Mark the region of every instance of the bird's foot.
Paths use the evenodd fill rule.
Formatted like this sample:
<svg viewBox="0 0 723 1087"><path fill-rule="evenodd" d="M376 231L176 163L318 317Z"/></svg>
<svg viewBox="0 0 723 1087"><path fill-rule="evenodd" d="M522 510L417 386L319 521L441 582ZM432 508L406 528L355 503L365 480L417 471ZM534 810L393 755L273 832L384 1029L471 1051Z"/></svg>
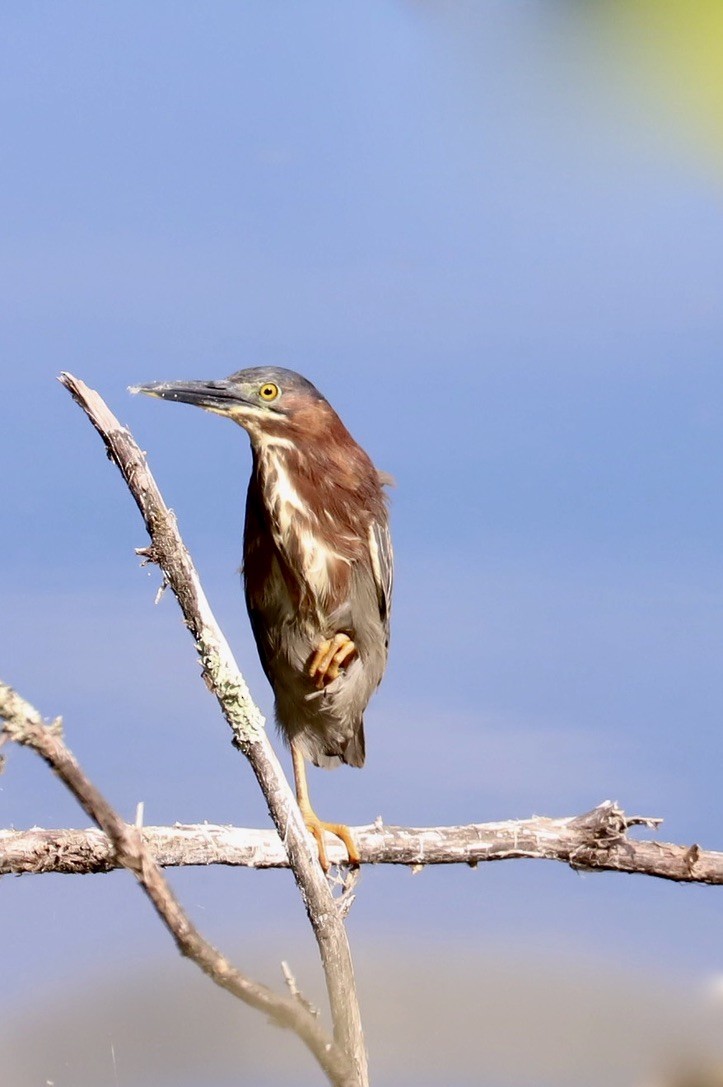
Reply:
<svg viewBox="0 0 723 1087"><path fill-rule="evenodd" d="M344 824L331 823L320 820L312 808L301 805L301 809L306 827L315 839L317 844L319 860L324 873L328 871L329 865L324 838L325 832L329 832L339 838L347 848L349 865L355 867L360 864L360 857L348 826Z"/></svg>
<svg viewBox="0 0 723 1087"><path fill-rule="evenodd" d="M341 669L357 652L355 644L345 633L337 633L333 638L322 641L317 648L309 666L309 676L316 681L316 687L320 690L338 677Z"/></svg>

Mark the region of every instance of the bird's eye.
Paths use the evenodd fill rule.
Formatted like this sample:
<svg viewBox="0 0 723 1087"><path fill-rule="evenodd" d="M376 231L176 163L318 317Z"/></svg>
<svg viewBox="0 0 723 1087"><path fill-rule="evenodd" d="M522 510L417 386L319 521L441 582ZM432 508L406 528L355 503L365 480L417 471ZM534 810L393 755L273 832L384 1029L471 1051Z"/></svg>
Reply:
<svg viewBox="0 0 723 1087"><path fill-rule="evenodd" d="M278 397L280 392L279 387L275 384L270 382L262 385L259 390L259 395L261 399L267 402L270 402L274 400Z"/></svg>

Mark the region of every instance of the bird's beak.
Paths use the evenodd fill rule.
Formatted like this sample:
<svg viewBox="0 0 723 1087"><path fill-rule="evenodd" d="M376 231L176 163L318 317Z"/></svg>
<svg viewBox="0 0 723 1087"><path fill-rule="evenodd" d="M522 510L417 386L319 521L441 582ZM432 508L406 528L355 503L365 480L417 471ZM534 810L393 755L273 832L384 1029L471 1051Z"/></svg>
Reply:
<svg viewBox="0 0 723 1087"><path fill-rule="evenodd" d="M224 415L230 414L234 408L242 407L246 402L240 390L227 379L217 381L205 381L159 382L129 387L130 393L140 393L163 399L191 404Z"/></svg>

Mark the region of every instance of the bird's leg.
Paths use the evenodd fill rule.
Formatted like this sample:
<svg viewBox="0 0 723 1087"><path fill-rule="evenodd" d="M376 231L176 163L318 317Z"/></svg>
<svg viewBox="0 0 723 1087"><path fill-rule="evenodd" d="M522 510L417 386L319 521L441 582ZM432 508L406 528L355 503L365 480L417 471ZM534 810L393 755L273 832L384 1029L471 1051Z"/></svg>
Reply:
<svg viewBox="0 0 723 1087"><path fill-rule="evenodd" d="M291 749L297 800L306 826L317 842L319 861L324 872L328 872L329 866L324 840L324 833L328 831L338 837L346 845L350 865L359 866L360 858L348 826L344 824L330 823L320 820L311 806L309 795L304 758L295 741L291 740Z"/></svg>
<svg viewBox="0 0 723 1087"><path fill-rule="evenodd" d="M349 636L343 633L336 633L333 638L322 641L317 648L309 666L309 674L311 678L315 678L317 688L321 689L338 677L341 668L356 652L356 646Z"/></svg>

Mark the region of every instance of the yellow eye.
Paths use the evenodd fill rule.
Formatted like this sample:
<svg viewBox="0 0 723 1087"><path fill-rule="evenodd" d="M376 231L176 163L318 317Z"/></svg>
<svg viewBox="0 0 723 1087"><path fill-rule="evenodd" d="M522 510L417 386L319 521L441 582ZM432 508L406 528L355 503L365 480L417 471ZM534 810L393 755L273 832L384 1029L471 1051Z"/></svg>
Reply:
<svg viewBox="0 0 723 1087"><path fill-rule="evenodd" d="M259 395L261 399L267 402L270 402L274 400L278 397L280 392L279 387L275 384L270 382L262 385L259 390Z"/></svg>

